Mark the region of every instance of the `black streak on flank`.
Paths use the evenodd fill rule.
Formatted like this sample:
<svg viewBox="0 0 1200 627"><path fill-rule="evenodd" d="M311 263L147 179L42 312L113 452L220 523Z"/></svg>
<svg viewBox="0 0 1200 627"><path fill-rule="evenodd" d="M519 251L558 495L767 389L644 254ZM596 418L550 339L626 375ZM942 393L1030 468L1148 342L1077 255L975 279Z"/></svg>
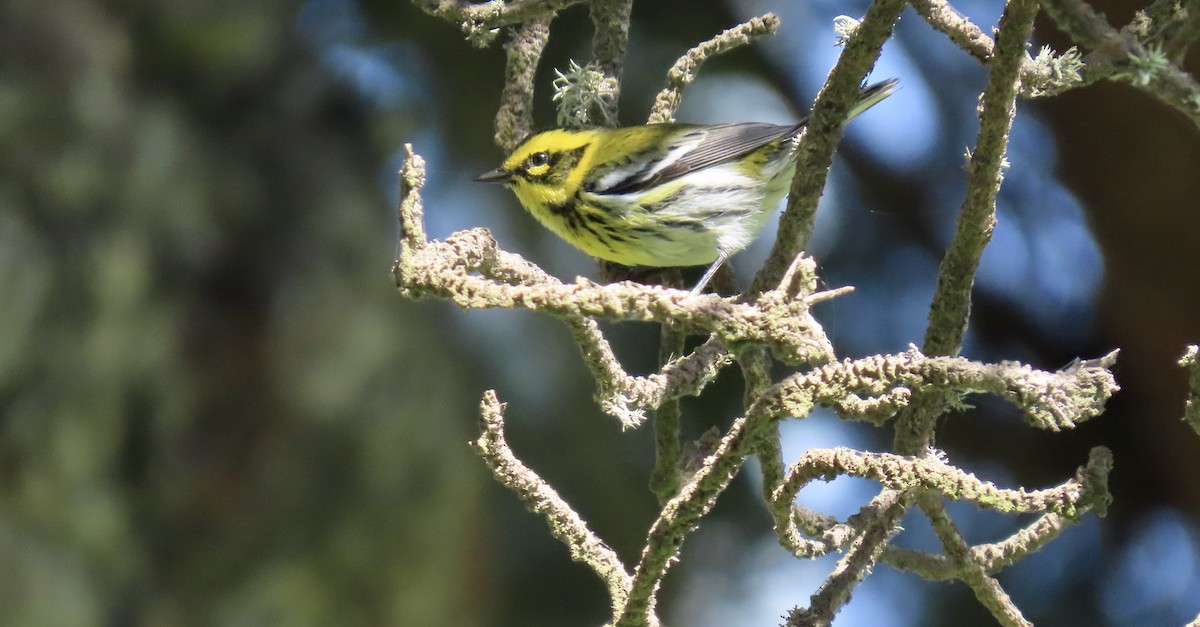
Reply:
<svg viewBox="0 0 1200 627"><path fill-rule="evenodd" d="M572 211L562 215L569 230L578 235L585 231L590 234L593 238L610 249L613 249L608 237L607 238L587 221L582 214Z"/></svg>
<svg viewBox="0 0 1200 627"><path fill-rule="evenodd" d="M678 229L685 229L697 232L706 232L710 229L700 221L682 220L665 220L661 222L661 226Z"/></svg>

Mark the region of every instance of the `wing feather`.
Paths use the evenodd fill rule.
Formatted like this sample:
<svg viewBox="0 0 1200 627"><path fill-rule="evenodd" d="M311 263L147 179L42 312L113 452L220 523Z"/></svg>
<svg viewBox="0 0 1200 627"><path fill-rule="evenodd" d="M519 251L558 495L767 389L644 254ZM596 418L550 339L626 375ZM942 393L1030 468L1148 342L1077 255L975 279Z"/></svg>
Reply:
<svg viewBox="0 0 1200 627"><path fill-rule="evenodd" d="M604 194L626 194L642 191L655 185L681 177L691 172L735 159L775 141L796 135L803 127L803 123L792 126L761 123L731 123L697 128L681 138L680 144L693 143L691 148L680 154L670 149L664 159L674 158L664 165L659 161L652 161L643 168L613 185L597 191ZM696 140L696 134L703 134L700 138Z"/></svg>

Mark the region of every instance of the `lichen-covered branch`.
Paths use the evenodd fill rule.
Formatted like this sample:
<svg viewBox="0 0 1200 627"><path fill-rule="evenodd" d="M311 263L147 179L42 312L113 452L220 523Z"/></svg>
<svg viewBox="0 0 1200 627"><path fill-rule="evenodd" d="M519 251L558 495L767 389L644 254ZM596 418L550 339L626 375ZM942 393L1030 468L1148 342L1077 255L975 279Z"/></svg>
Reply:
<svg viewBox="0 0 1200 627"><path fill-rule="evenodd" d="M615 616L625 604L630 586L630 577L615 552L590 530L586 524L550 486L516 457L508 446L503 434L503 417L504 405L499 402L494 391L488 390L481 403L481 435L472 445L485 461L499 482L514 492L530 510L545 517L553 535L567 546L573 559L590 567L607 584Z"/></svg>
<svg viewBox="0 0 1200 627"><path fill-rule="evenodd" d="M1069 518L1078 517L1081 508L1092 508L1097 500L1107 499L1107 476L1111 468L1111 456L1106 452L1093 454L1088 466L1080 469L1076 477L1056 487L1042 490L1006 489L980 479L936 457L918 458L887 453L871 453L839 447L830 449L811 449L789 468L785 481L771 494L771 500L778 504L791 504L802 489L816 479L826 479L844 475L874 480L886 488L898 490L918 488L936 493L946 498L971 502L981 507L1004 513L1053 513ZM788 520L777 520L775 525L787 534L799 533L795 519L789 516Z"/></svg>
<svg viewBox="0 0 1200 627"><path fill-rule="evenodd" d="M979 135L969 165L967 195L961 208L953 239L941 263L929 317L930 321L923 348L929 354L953 354L957 352L965 334L971 307L971 292L976 271L984 249L990 240L995 221L995 200L1002 182L1008 138L1014 115L1019 83L1018 74L1038 7L1035 0L1010 0L1001 19L995 53L990 69L988 84L982 99Z"/></svg>
<svg viewBox="0 0 1200 627"><path fill-rule="evenodd" d="M655 411L654 425L655 435L655 466L650 476L649 487L657 496L660 504L664 504L677 492L681 479L681 407L678 399L671 399L660 404ZM660 363L664 365L670 364L684 350L686 335L670 323L662 325L659 352Z"/></svg>
<svg viewBox="0 0 1200 627"><path fill-rule="evenodd" d="M776 523L775 530L781 544L797 557L804 559L816 558L842 549L863 532L866 526L878 518L879 512L895 501L897 494L895 490L883 490L843 523L832 516L813 511L797 504L771 498L770 492L766 497L768 506ZM773 485L777 487L783 483L781 479Z"/></svg>
<svg viewBox="0 0 1200 627"><path fill-rule="evenodd" d="M1005 398L1023 410L1027 422L1033 426L1054 431L1072 427L1100 413L1111 394L1119 389L1108 369L1116 360L1116 352L1091 362L1078 362L1054 373L1039 370L1017 363L983 364L960 358L924 356L914 349L902 354L880 355L828 364L807 372L791 376L775 385L772 393L764 395L763 406L751 410L773 415L803 416L814 402L834 406L847 394L870 395L885 394L897 387L929 390L952 391L958 394L972 392L993 393Z"/></svg>
<svg viewBox="0 0 1200 627"><path fill-rule="evenodd" d="M736 358L741 369L744 383L743 406L750 407L766 394L770 388L772 381L770 374L771 361L769 355L760 348L742 350ZM778 426L775 424L764 428L754 448L760 464L763 477L762 492L765 502L769 502L768 497L772 489L782 481L783 473L782 451Z"/></svg>
<svg viewBox="0 0 1200 627"><path fill-rule="evenodd" d="M669 565L676 558L685 538L694 528L699 519L708 512L739 470L761 429L771 421L759 417L743 416L735 421L714 452L706 458L697 472L662 509L651 527L631 584L628 604L616 623L617 627L633 627L645 624L648 616L653 614L659 587Z"/></svg>
<svg viewBox="0 0 1200 627"><path fill-rule="evenodd" d="M1097 448L1075 478L1053 489L1034 491L1000 489L938 459L868 453L838 448L809 450L790 470L787 478L770 497L781 543L799 557L814 557L839 547L850 539L889 533L898 517L878 516L881 509L899 507L901 516L906 505L891 500L900 494L915 495L924 490L928 502L933 496L970 501L983 507L1009 513L1044 512L1072 520L1092 509L1104 513L1111 497L1107 490L1107 477L1113 463L1109 451ZM998 615L1009 615L1011 604L986 573L1002 563L987 550L967 548L937 500L923 505L947 546L947 555L937 564L973 586L984 603ZM813 480L845 475L877 480L886 490L861 511L852 524L840 524L792 505L800 489ZM847 578L862 571L849 568L853 564L865 569L885 552L872 552L870 563L842 560L847 570L833 574L808 610L792 614L796 624L825 624L820 619L839 607ZM1026 540L1019 550L1027 553L1038 539L1042 541L1058 532L1051 530L1041 532L1031 531L1020 535L1009 544ZM801 533L821 534L821 541L805 539ZM1017 547L1004 547L1009 556L1019 551ZM908 552L899 558L913 559L915 552ZM947 559L953 564L949 569L943 565ZM788 512L782 519L778 513Z"/></svg>
<svg viewBox="0 0 1200 627"><path fill-rule="evenodd" d="M1036 97L1054 95L1089 82L1083 75L1084 67L1077 50L1072 48L1057 56L1046 46L1035 58L1025 57L1022 61L1020 72L1021 86L1020 91L1021 97ZM912 0L912 6L931 26L947 35L951 41L983 63L991 63L994 51L994 41L976 25L960 13L946 0ZM1091 80L1098 79L1099 75L1092 73Z"/></svg>
<svg viewBox="0 0 1200 627"><path fill-rule="evenodd" d="M1195 121L1200 110L1200 92L1194 79L1179 67L1185 51L1200 37L1200 10L1189 9L1177 0L1159 0L1137 15L1130 24L1118 31L1082 0L1049 0L1042 4L1059 24L1093 52L1084 60L1074 47L1057 56L1047 47L1035 57L1023 57L1020 70L1020 95L1027 98L1054 95L1104 79L1125 81L1181 110ZM913 0L913 7L931 26L944 33L963 50L985 63L992 61L994 43L980 28L962 15L946 0Z"/></svg>
<svg viewBox="0 0 1200 627"><path fill-rule="evenodd" d="M618 118L618 108L625 53L628 41L632 0L593 0L590 4L591 15L594 27L593 44L594 64L610 88L604 91L602 104L603 118L609 125L616 125Z"/></svg>
<svg viewBox="0 0 1200 627"><path fill-rule="evenodd" d="M912 502L914 493L909 491L889 491L884 493L877 513L864 527L862 532L855 537L829 577L811 598L809 607L805 609L796 608L791 611L785 623L787 627L808 627L830 625L839 610L849 601L853 588L859 584L873 566L891 538L899 531L899 522Z"/></svg>
<svg viewBox="0 0 1200 627"><path fill-rule="evenodd" d="M1069 518L1052 513L1043 515L1003 540L971 547L971 559L982 565L989 574L994 574L1044 546L1059 535L1068 525L1078 522L1077 518ZM957 578L959 568L947 556L889 546L880 557L881 561L895 568L913 572L928 580L945 580ZM1080 504L1080 512L1084 512L1084 504Z"/></svg>
<svg viewBox="0 0 1200 627"><path fill-rule="evenodd" d="M968 187L952 240L940 266L924 344L925 352L940 355L958 354L970 317L972 288L982 253L990 240L996 217L996 197L1002 183L1008 139L1022 85L1021 68L1028 57L1026 50L1038 9L1037 0L1009 0L1001 17L990 63L988 83L981 99L979 136L969 162ZM984 565L974 559L969 546L945 510L941 497L953 495L943 487L927 489L919 496L922 512L928 517L960 579L972 589L978 599L1003 625L1024 625L1028 623ZM915 409L906 413L896 428L896 451L918 455L933 443L935 418L954 400L942 393L919 395ZM1010 400L1024 408L1032 424L1055 430L1075 425L1076 418L1087 419L1092 410L1075 415L1056 409L1041 412L1028 410L1032 397L1051 398L1065 391L1044 389L1040 392L1024 393L1009 389ZM1082 486L1068 482L1060 492L1069 509L1059 510L1022 492L1011 496L1027 499L1037 512L1051 511L1066 516L1076 516L1074 505ZM1106 399L1117 387L1109 374L1108 380L1090 390ZM1078 407L1088 406L1088 382L1082 389L1076 388ZM1006 501L997 494L987 494L987 505ZM928 451L918 459L929 460ZM1107 466L1103 471L1106 484Z"/></svg>
<svg viewBox="0 0 1200 627"><path fill-rule="evenodd" d="M1098 415L1117 386L1110 371L1117 353L1049 373L1016 363L983 364L955 356L966 331L973 277L995 219L995 197L1003 177L1005 151L1018 96L1044 95L1106 77L1150 84L1177 79L1155 54L1176 54L1196 39L1200 24L1170 0L1159 0L1121 34L1090 19L1081 0L1042 0L1085 20L1084 34L1103 43L1084 66L1074 48L1059 56L1045 49L1034 59L1025 51L1038 0L1008 0L995 42L943 0L914 0L919 14L990 68L963 209L940 272L924 350L839 361L810 307L846 292L849 288L819 291L815 262L799 253L811 235L815 212L846 117L907 0L873 0L861 22L843 22L844 50L821 91L797 148L798 164L774 249L744 296L728 299L628 281L599 285L583 279L564 283L523 258L502 250L484 228L454 233L443 241L427 241L422 224L423 161L406 145L399 206L400 236L393 272L399 292L411 298L442 297L464 308L520 308L553 314L567 324L596 383L596 400L625 427L637 426L654 409L657 461L649 483L662 504L632 573L545 482L516 458L503 439L503 407L490 391L481 404L482 434L473 444L500 482L549 522L552 533L609 586L614 626L657 626L658 589L686 539L753 453L762 461L763 493L782 544L800 558L846 552L805 609L792 610L788 625L828 625L879 561L934 579L962 579L1002 624L1027 624L991 575L1046 543L1085 512L1105 513L1111 454L1098 447L1073 479L1043 490L1003 489L952 466L932 448L935 419L973 393L997 394L1021 409L1028 424L1057 432ZM424 11L460 24L474 43L487 43L502 26L510 27L505 87L496 123L498 144L507 151L530 132L536 70L555 14L578 0L498 0L476 4L451 0L415 0ZM560 126L615 125L631 14L632 0L593 0L588 4L594 29L592 59L582 66L572 61L553 83ZM895 454L841 449L811 449L785 467L779 436L780 420L806 417L817 404L833 408L842 419L882 424L898 417ZM713 429L695 442L682 443L678 398L698 394L735 359L743 371L745 411L723 435ZM684 90L706 60L778 29L778 18L768 13L690 49L672 68L650 116L651 123L670 120ZM636 378L625 372L595 318L662 323L659 370ZM795 504L797 493L814 480L857 476L881 483L880 493L844 522ZM1039 519L1000 542L969 547L947 514L943 499L965 500L1002 513L1040 513ZM929 516L946 552L938 555L889 546L901 519L915 502ZM1194 347L1184 359L1194 377L1188 415L1200 433L1200 372ZM780 380L772 379L773 358L801 368ZM707 341L685 355L685 334L707 335ZM1103 59L1114 33L1125 57Z"/></svg>
<svg viewBox="0 0 1200 627"><path fill-rule="evenodd" d="M1200 84L1171 60L1179 54L1176 45L1169 54L1162 41L1141 41L1130 32L1119 32L1083 0L1041 0L1043 7L1061 28L1082 44L1095 52L1087 58L1088 66L1103 69L1106 77L1126 82L1167 103L1187 116L1196 126L1200 128ZM1196 26L1187 18L1184 37L1190 40L1196 36L1192 31Z"/></svg>
<svg viewBox="0 0 1200 627"><path fill-rule="evenodd" d="M777 285L789 264L805 246L811 235L818 201L824 189L834 150L841 137L847 114L858 99L862 82L872 68L899 15L907 4L906 0L876 0L870 4L864 17L845 44L838 60L816 100L806 128L797 147L797 167L791 185L786 209L780 219L777 237L764 265L756 274L746 293L753 295Z"/></svg>
<svg viewBox="0 0 1200 627"><path fill-rule="evenodd" d="M695 334L714 334L726 343L753 342L770 348L776 357L788 363L819 363L829 360L833 350L820 327L809 313L809 303L804 296L794 299L784 298L777 290L766 294L753 303L738 303L712 295L692 295L686 291L627 282L599 285L582 280L569 284L553 280L535 284L504 284L486 275L497 255L497 243L483 228L454 233L444 242L431 242L410 257L398 259L396 266L397 286L409 297L434 296L447 299L464 308L521 308L564 316L600 316L612 319L678 323L683 330Z"/></svg>
<svg viewBox="0 0 1200 627"><path fill-rule="evenodd" d="M969 548L946 511L944 505L931 494L921 496L921 509L930 520L935 533L942 543L948 557L957 567L957 577L971 587L976 597L1003 626L1010 627L1032 627L1032 623L1026 620L996 580L988 574L983 566L974 560Z"/></svg>
<svg viewBox="0 0 1200 627"><path fill-rule="evenodd" d="M494 37L498 28L552 15L565 8L585 0L492 0L487 2L475 3L464 0L413 0L414 5L426 13L446 20L459 25L469 40L477 45L487 45Z"/></svg>
<svg viewBox="0 0 1200 627"><path fill-rule="evenodd" d="M495 142L506 153L511 151L533 131L532 113L536 70L549 37L552 14L532 19L513 30L511 38L505 45L506 60L505 83L501 95L501 103L495 119Z"/></svg>
<svg viewBox="0 0 1200 627"><path fill-rule="evenodd" d="M1187 368L1189 372L1189 390L1184 411L1184 419L1195 432L1200 436L1200 360L1198 356L1200 349L1197 345L1189 345L1184 355L1179 361L1180 365Z"/></svg>
<svg viewBox="0 0 1200 627"><path fill-rule="evenodd" d="M656 409L665 401L686 396L696 396L719 374L720 370L733 361L731 355L720 340L710 339L689 354L674 360L664 366L657 372L644 377L631 377L613 388L607 398L611 404L629 410L636 408Z"/></svg>
<svg viewBox="0 0 1200 627"><path fill-rule="evenodd" d="M912 0L911 4L916 12L924 18L931 26L947 35L951 41L980 61L985 63L991 61L994 45L993 40L976 25L958 11L947 0Z"/></svg>
<svg viewBox="0 0 1200 627"><path fill-rule="evenodd" d="M647 123L671 122L681 100L683 90L695 80L701 65L711 58L752 42L765 35L774 34L780 23L778 17L771 12L724 31L713 38L690 49L676 61L667 74L666 86L656 97Z"/></svg>
<svg viewBox="0 0 1200 627"><path fill-rule="evenodd" d="M971 307L971 293L982 252L990 241L995 221L995 200L1002 181L1008 137L1014 115L1019 81L1018 74L1038 6L1032 0L1011 0L1001 18L998 36L989 70L989 77L980 108L980 128L975 149L970 155L967 192L956 224L955 233L941 262L924 342L925 353L941 355L956 354L966 333ZM957 401L941 392L921 392L896 424L895 451L904 454L922 455L932 445L934 424L937 418Z"/></svg>
<svg viewBox="0 0 1200 627"><path fill-rule="evenodd" d="M815 404L828 403L850 390L864 394L884 392L902 381L907 385L960 392L985 391L1000 394L1021 407L1045 428L1055 429L1077 423L1099 413L1116 386L1106 366L1114 357L1083 363L1056 373L1040 373L1020 364L983 365L960 358L925 357L914 350L900 355L878 356L832 363L788 378L765 391L743 417L739 418L698 472L663 509L652 526L630 589L630 602L618 625L636 625L654 606L654 598L664 573L697 521L708 512L762 436L779 418L807 416ZM979 497L1003 507L993 491ZM951 493L960 494L965 488L955 483ZM1105 485L1102 481L1088 480L1087 486ZM1108 472L1098 463L1094 472ZM914 479L909 487L924 487ZM1075 509L1065 508L1074 516Z"/></svg>
<svg viewBox="0 0 1200 627"><path fill-rule="evenodd" d="M1091 452L1085 471L1076 475L1076 482L1085 487L1074 507L1077 516L1068 517L1053 513L1044 514L1004 539L971 547L972 559L983 565L989 574L995 573L1036 551L1059 535L1068 525L1077 523L1084 512L1094 511L1103 517L1108 504L1107 474L1111 467L1111 453L1101 447ZM776 521L776 531L782 544L799 558L815 558L843 548L883 505L882 500L893 491L884 490L845 522L782 499L767 501ZM881 561L895 568L911 571L928 580L956 579L958 568L944 555L889 546L880 556Z"/></svg>
<svg viewBox="0 0 1200 627"><path fill-rule="evenodd" d="M404 144L405 158L400 171L400 190L397 217L399 224L399 235L395 259L410 258L427 244L423 221L423 205L420 192L425 180L425 161L414 152L411 144Z"/></svg>

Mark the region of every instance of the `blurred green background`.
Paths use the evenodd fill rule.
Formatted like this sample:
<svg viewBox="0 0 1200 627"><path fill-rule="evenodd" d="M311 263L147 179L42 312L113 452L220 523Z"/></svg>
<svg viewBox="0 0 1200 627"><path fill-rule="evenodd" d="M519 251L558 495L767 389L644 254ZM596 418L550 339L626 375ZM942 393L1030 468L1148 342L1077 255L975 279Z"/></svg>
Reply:
<svg viewBox="0 0 1200 627"><path fill-rule="evenodd" d="M509 402L510 443L630 562L657 507L645 486L653 455L649 430L625 433L592 405L592 385L564 328L547 317L519 312L460 312L443 302L406 302L396 294L389 271L395 240L396 169L401 144L412 141L430 163L425 207L431 236L485 224L504 244L565 278L596 275L592 263L537 227L502 190L478 189L468 178L501 158L489 139L502 79L503 52L471 48L455 28L396 1L7 0L0 16L0 625L583 625L600 623L608 610L603 590L469 452L480 393L492 386ZM1175 112L1124 86L1100 85L1022 107L1001 208L1001 228L981 274L968 357L1023 360L1048 368L1122 347L1113 411L1069 434L1033 433L1000 402L980 398L978 410L945 421L940 441L955 461L1005 485L1037 487L1065 479L1097 443L1115 449L1114 505L1108 520L1090 519L1003 579L1030 618L1045 625L1176 624L1200 611L1199 439L1180 423L1186 377L1173 363L1200 330L1200 134ZM974 142L974 103L984 72L908 12L877 76L900 76L905 89L852 128L835 169L814 251L831 285L858 285L855 297L828 305L821 316L845 355L902 349L921 337L932 279L962 193L962 147ZM664 3L636 4L622 115L631 124L643 117L671 62L691 45L764 10L780 11L786 27L774 41L713 61L685 98L684 120L797 118L833 61L831 16L862 13L865 3L690 2L687 21ZM831 565L796 562L774 543L749 471L720 502L666 582L664 615L675 625L769 624L812 592ZM957 625L986 620L965 586L924 583L880 567L836 624ZM587 11L577 6L557 20L539 84L538 123L553 121L547 90L553 69L589 54ZM686 409L692 436L735 415L739 380L731 374ZM790 453L832 441L882 449L889 436L816 416L820 429L794 433ZM636 373L654 367L655 328L622 324L611 328L619 354ZM997 540L1022 521L958 509L971 542ZM871 494L865 481L817 497L835 511ZM998 1L958 5L983 25L996 23ZM1109 2L1098 7L1123 25L1134 8ZM755 251L734 260L743 278L753 269ZM913 518L913 546L932 547ZM1042 39L1065 42L1047 23L1038 23Z"/></svg>

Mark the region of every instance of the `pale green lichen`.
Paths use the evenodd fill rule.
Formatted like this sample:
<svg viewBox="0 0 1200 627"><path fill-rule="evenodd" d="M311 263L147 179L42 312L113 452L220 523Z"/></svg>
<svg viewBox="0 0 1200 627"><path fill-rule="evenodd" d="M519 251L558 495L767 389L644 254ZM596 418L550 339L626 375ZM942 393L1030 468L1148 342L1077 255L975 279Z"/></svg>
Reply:
<svg viewBox="0 0 1200 627"><path fill-rule="evenodd" d="M560 127L575 128L589 126L610 126L615 124L615 113L611 106L618 88L617 82L603 72L594 64L581 65L571 59L566 71L555 70L556 76L553 82L554 93L552 99L557 105L557 122Z"/></svg>

